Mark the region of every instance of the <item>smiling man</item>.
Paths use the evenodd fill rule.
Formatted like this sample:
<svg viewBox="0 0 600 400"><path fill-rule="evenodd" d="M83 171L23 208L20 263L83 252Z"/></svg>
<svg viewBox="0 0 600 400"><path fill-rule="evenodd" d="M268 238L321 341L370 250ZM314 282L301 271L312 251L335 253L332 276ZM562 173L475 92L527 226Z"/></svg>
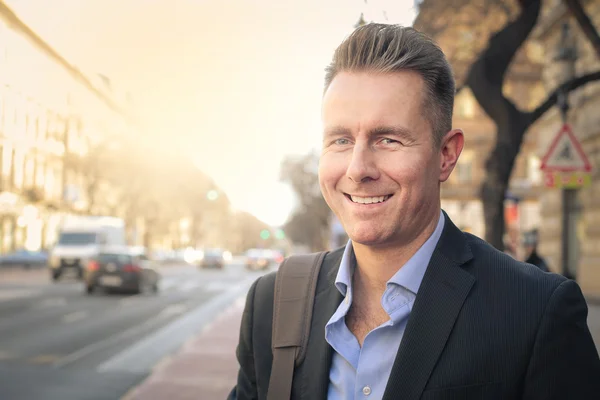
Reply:
<svg viewBox="0 0 600 400"><path fill-rule="evenodd" d="M296 399L541 399L592 399L600 393L600 361L586 323L587 307L577 283L515 260L456 227L440 207L440 184L449 178L464 146L463 131L451 127L455 85L449 64L438 46L414 29L382 24L369 24L359 28L339 46L327 71L322 113L324 131L319 176L323 196L344 227L350 239L345 247L326 254L317 281L309 338L303 362L294 369L291 398ZM275 274L260 277L250 290L242 323L237 355L240 363L239 382L229 398L266 400L273 358L271 347Z"/></svg>

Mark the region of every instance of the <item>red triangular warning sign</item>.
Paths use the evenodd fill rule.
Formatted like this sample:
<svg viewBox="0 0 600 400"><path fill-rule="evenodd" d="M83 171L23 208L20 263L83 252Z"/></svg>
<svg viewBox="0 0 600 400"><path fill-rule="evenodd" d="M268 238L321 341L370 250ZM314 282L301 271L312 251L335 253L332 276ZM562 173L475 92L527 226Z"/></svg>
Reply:
<svg viewBox="0 0 600 400"><path fill-rule="evenodd" d="M541 164L541 169L545 171L553 171L566 172L583 171L590 172L592 168L590 163L579 142L568 124L564 124L553 140L546 154L543 158Z"/></svg>

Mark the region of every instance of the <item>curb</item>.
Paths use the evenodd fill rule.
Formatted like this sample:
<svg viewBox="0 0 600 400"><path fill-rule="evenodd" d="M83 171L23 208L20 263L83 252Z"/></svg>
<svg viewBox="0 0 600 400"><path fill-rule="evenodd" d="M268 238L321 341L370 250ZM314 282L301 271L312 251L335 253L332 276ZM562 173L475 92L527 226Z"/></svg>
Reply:
<svg viewBox="0 0 600 400"><path fill-rule="evenodd" d="M243 308L246 300L245 295L237 298L215 318L204 326L197 332L186 340L177 351L166 356L157 363L145 379L138 384L129 389L121 399L122 400L134 400L137 394L140 390L153 376L157 376L170 365L172 361L182 354L191 347L192 343L198 340L198 338L207 332L215 325L238 311L240 307Z"/></svg>

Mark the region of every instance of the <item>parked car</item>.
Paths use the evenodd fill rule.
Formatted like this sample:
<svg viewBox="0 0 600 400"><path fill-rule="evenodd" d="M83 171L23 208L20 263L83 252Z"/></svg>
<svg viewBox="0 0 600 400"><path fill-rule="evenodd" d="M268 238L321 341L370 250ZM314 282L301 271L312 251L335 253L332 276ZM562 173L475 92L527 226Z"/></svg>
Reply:
<svg viewBox="0 0 600 400"><path fill-rule="evenodd" d="M202 253L198 266L202 268L216 268L223 269L227 261L231 258L227 251L220 249L206 249Z"/></svg>
<svg viewBox="0 0 600 400"><path fill-rule="evenodd" d="M102 249L99 254L88 262L85 275L86 292L90 294L94 292L96 288L109 289L116 289L138 293L148 289L156 293L159 288L160 275L156 270L154 262L150 261L145 254L139 252L139 250L125 247Z"/></svg>
<svg viewBox="0 0 600 400"><path fill-rule="evenodd" d="M20 249L4 255L0 255L0 266L5 267L21 267L25 268L40 267L46 267L48 260L48 253L41 251L31 251L24 249Z"/></svg>

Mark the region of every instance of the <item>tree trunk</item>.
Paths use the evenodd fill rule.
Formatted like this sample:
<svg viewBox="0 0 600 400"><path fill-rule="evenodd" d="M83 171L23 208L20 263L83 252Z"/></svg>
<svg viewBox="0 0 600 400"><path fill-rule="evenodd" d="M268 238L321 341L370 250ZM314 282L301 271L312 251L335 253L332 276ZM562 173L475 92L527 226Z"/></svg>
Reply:
<svg viewBox="0 0 600 400"><path fill-rule="evenodd" d="M485 237L487 241L499 250L504 250L505 221L504 216L504 202L514 164L522 143L524 135L530 124L514 109L509 111L511 124L498 124L496 144L486 163L486 178L481 187L480 194L484 210L485 230Z"/></svg>
<svg viewBox="0 0 600 400"><path fill-rule="evenodd" d="M502 89L506 72L516 53L531 32L537 21L541 0L521 1L522 11L518 18L507 25L500 31L492 36L486 49L473 64L467 76L466 83L471 89L481 107L495 123L497 128L495 145L485 165L487 176L481 187L480 193L483 206L486 229L485 239L500 251L504 249L503 239L505 230L504 213L504 200L514 162L519 152L524 134L532 122L529 114L519 111L514 104L503 95Z"/></svg>

